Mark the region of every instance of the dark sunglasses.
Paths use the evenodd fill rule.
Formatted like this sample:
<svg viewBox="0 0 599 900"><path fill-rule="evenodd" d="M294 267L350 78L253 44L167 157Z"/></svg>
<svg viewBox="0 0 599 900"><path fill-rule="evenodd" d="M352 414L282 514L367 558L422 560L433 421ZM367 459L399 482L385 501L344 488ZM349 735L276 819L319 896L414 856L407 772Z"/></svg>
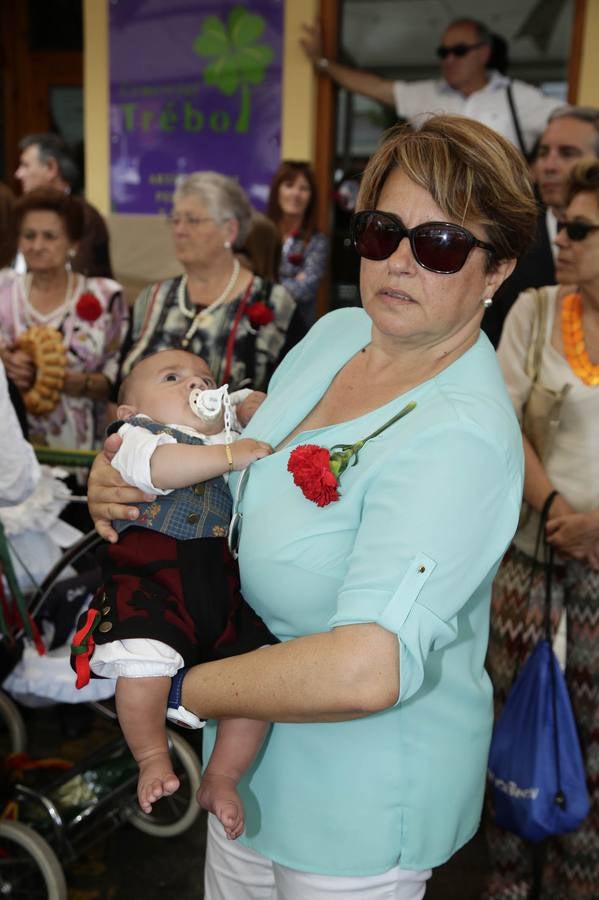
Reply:
<svg viewBox="0 0 599 900"><path fill-rule="evenodd" d="M457 57L463 57L473 50L483 46L488 42L484 41L482 41L472 44L459 43L451 46L439 46L436 51L438 57L443 60L444 59L451 54Z"/></svg>
<svg viewBox="0 0 599 900"><path fill-rule="evenodd" d="M399 217L393 214L374 210L364 210L353 215L350 228L351 239L354 247L360 256L370 260L380 261L388 258L395 252L403 238L408 237L413 255L417 263L423 268L439 274L454 274L463 267L471 250L476 246L493 253L493 247L489 244L478 240L466 229L456 224L439 222L427 222L410 229L406 228Z"/></svg>
<svg viewBox="0 0 599 900"><path fill-rule="evenodd" d="M557 223L557 231L559 232L563 229L565 229L569 239L574 242L579 242L585 240L588 235L591 231L599 230L599 225L593 225L581 222L566 222L562 221Z"/></svg>

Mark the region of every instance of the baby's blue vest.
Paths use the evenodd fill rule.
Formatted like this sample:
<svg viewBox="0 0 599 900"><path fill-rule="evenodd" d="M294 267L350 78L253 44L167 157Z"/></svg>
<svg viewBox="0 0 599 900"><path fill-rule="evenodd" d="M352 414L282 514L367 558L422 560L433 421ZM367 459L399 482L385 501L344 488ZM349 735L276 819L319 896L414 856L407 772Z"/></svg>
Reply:
<svg viewBox="0 0 599 900"><path fill-rule="evenodd" d="M119 520L113 524L117 531L122 531L130 525L140 526L163 533L180 540L210 537L226 537L232 512L232 498L223 477L219 476L189 487L176 489L167 495L158 495L154 501L139 503L140 515L134 523ZM204 445L204 441L198 437L194 437L176 429L153 421L145 417L132 417L126 423L145 428L154 434L163 433L173 436L179 443ZM107 430L112 434L121 423L115 423Z"/></svg>

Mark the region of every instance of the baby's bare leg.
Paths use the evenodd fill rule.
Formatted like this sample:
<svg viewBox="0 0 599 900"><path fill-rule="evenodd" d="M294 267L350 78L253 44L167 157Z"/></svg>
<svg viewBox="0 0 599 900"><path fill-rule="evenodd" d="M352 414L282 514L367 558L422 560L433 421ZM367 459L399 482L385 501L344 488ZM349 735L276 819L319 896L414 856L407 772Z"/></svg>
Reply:
<svg viewBox="0 0 599 900"><path fill-rule="evenodd" d="M118 678L115 697L119 722L128 745L140 769L137 794L140 807L146 814L151 812L152 804L164 796L174 793L179 788L179 780L174 772L168 749L165 722L168 695L171 682L170 677L159 677Z"/></svg>
<svg viewBox="0 0 599 900"><path fill-rule="evenodd" d="M268 723L249 719L233 718L219 721L216 740L212 754L202 777L197 799L201 807L215 814L222 824L229 839L236 839L244 831L244 813L243 806L236 787L240 777L252 763L261 745L268 727Z"/></svg>

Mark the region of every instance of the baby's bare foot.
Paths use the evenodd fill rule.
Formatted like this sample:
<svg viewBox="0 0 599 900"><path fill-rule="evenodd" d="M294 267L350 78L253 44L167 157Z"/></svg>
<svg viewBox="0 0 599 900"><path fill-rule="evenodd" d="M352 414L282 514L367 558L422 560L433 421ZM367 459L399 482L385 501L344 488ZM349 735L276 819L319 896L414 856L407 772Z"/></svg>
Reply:
<svg viewBox="0 0 599 900"><path fill-rule="evenodd" d="M139 805L144 813L150 813L152 809L152 804L165 796L173 794L179 787L180 783L172 768L172 764L169 754L165 752L153 755L139 762L140 770L137 793Z"/></svg>
<svg viewBox="0 0 599 900"><path fill-rule="evenodd" d="M197 793L197 801L202 808L216 815L219 820L223 825L227 838L234 841L244 831L244 812L243 805L239 796L234 779L228 776L208 774L204 773L202 777L200 787Z"/></svg>

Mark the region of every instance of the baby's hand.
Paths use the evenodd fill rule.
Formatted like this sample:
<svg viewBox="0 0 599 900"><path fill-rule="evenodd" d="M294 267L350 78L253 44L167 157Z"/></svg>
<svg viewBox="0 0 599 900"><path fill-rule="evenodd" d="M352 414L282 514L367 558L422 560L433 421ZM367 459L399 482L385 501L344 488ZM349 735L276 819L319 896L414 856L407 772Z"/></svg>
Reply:
<svg viewBox="0 0 599 900"><path fill-rule="evenodd" d="M273 448L267 443L250 438L243 438L230 445L233 459L233 468L238 471L244 469L252 463L273 453Z"/></svg>
<svg viewBox="0 0 599 900"><path fill-rule="evenodd" d="M239 423L244 429L258 408L266 398L266 393L259 391L253 391L248 396L235 407L236 412Z"/></svg>

